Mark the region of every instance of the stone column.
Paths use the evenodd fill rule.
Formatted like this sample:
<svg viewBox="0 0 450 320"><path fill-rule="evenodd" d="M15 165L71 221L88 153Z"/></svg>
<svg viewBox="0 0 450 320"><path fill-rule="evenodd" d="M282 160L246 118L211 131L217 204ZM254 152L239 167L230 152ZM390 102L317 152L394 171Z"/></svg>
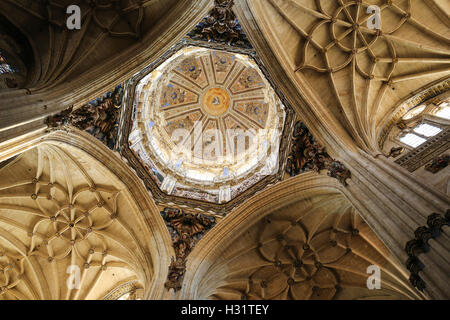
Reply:
<svg viewBox="0 0 450 320"><path fill-rule="evenodd" d="M448 236L448 213L445 217L447 211L450 207L450 198L427 185L424 181L420 181L403 168L389 161L383 156L374 157L362 151L358 154L347 154L348 159L341 158L352 172L352 178L347 180L348 185L345 191L350 200L367 222L390 249L396 258L412 272L411 280L412 284L421 289L432 299L450 299L450 256ZM440 213L440 219L437 226L430 226L431 220L436 220ZM428 218L434 213L439 214Z"/></svg>

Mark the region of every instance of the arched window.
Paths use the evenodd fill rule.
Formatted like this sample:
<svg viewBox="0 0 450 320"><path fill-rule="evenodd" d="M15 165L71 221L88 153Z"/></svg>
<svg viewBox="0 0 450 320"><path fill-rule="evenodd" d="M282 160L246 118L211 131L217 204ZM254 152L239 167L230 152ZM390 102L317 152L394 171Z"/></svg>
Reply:
<svg viewBox="0 0 450 320"><path fill-rule="evenodd" d="M410 172L414 172L423 166L425 171L435 173L446 167L450 158L448 153L450 144L449 138L450 132L450 93L447 91L442 94L412 108L401 117L392 128L384 145L384 150L389 158L395 158L394 162L405 168Z"/></svg>
<svg viewBox="0 0 450 320"><path fill-rule="evenodd" d="M447 119L445 120L450 120L450 103L448 102L445 102L441 103L436 111L435 115L440 118Z"/></svg>
<svg viewBox="0 0 450 320"><path fill-rule="evenodd" d="M398 123L398 127L401 129L398 134L395 140L402 146L410 150L414 149L420 146L443 131L444 130L449 127L450 113L450 106L447 100L437 105L431 103L427 105L423 104L416 107L407 112Z"/></svg>

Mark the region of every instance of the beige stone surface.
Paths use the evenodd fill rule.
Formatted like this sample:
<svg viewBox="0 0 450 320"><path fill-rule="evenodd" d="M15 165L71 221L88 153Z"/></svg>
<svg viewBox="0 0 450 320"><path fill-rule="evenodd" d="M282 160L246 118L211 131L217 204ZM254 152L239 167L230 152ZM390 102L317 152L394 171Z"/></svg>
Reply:
<svg viewBox="0 0 450 320"><path fill-rule="evenodd" d="M1 16L11 33L0 38L0 49L18 52L11 55L21 69L17 75L18 87L7 88L4 74L0 88L0 299L307 299L450 299L448 228L440 237L430 240L431 252L418 256L426 267L420 274L427 286L421 293L410 284L405 247L432 213L444 214L449 208L449 166L434 175L420 167L413 174L387 157L391 148L398 145L398 121L413 108L423 103L429 108L447 99L450 59L450 3L444 0L235 0L233 9L243 29L276 86L330 156L344 164L352 173L345 186L323 172L305 172L265 187L216 220L217 225L204 235L188 256L181 291L164 288L174 251L171 236L150 191L145 186L140 176L121 156L87 133L70 126L48 129L44 119L73 105L75 109L128 79L164 54L203 18L214 4L214 0L125 0L117 12L82 7L86 15L82 30L71 32L63 28L64 14L54 14L50 20L41 15L36 3L27 7L25 0L1 0ZM366 284L370 264L381 268L382 290L368 290ZM220 117L232 110L226 103L216 110L217 99L206 97L205 113L212 117ZM380 32L367 26L369 5L379 5L382 24ZM70 265L80 267L80 289L69 289ZM49 12L58 13L59 7L48 3ZM208 81L197 75L200 88ZM190 208L189 213L195 214L201 211ZM448 122L438 120L448 129Z"/></svg>

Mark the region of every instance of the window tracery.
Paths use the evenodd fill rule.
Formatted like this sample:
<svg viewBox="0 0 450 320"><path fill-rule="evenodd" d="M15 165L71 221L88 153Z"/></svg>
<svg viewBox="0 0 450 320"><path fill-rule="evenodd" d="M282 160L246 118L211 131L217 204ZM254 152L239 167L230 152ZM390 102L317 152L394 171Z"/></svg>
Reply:
<svg viewBox="0 0 450 320"><path fill-rule="evenodd" d="M450 107L449 103L450 97L448 90L439 95L417 104L411 108L396 122L396 126L391 129L383 148L387 157L396 158L394 162L413 172L424 166L426 171L434 173L446 167L445 155L450 148ZM437 168L430 170L426 168Z"/></svg>

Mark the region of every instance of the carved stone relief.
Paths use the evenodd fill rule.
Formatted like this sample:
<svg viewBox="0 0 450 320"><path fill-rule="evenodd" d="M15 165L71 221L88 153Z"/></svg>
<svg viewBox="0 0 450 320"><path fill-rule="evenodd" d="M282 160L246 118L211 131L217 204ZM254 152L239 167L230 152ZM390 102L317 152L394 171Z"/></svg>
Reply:
<svg viewBox="0 0 450 320"><path fill-rule="evenodd" d="M171 263L169 267L169 272L168 279L165 284L167 289L173 288L176 291L180 289L182 284L184 274L186 270L186 260L189 254L192 250L197 242L203 237L205 233L215 226L216 220L214 217L201 214L196 214L186 213L179 209L173 208L165 208L161 211L161 215L165 221L173 242L176 258Z"/></svg>
<svg viewBox="0 0 450 320"><path fill-rule="evenodd" d="M444 152L450 149L450 129L448 128L431 138L413 150L399 158L395 160L395 162L408 170L408 171L413 172L421 167L425 165Z"/></svg>
<svg viewBox="0 0 450 320"><path fill-rule="evenodd" d="M430 251L429 240L437 238L444 232L443 227L446 226L446 227L450 226L450 210L447 210L445 216L437 213L434 213L427 217L427 226L423 226L416 229L414 239L407 242L405 249L409 257L406 263L406 267L411 273L410 278L409 279L412 285L422 291L426 288L426 283L419 274L426 266L422 263L418 257L421 254L425 254ZM447 266L441 266L448 269L449 266L447 262Z"/></svg>
<svg viewBox="0 0 450 320"><path fill-rule="evenodd" d="M425 166L425 170L430 171L428 172L436 173L445 168L449 163L450 159L450 155L443 155L433 159L431 162L426 165Z"/></svg>
<svg viewBox="0 0 450 320"><path fill-rule="evenodd" d="M341 162L333 160L326 152L324 147L321 146L315 139L309 131L305 124L298 120L294 128L293 141L290 154L287 161L286 171L290 176L294 176L304 172L311 171L319 172L324 169L328 169L328 175L339 180L344 185L346 185L346 179L351 178L351 173Z"/></svg>
<svg viewBox="0 0 450 320"><path fill-rule="evenodd" d="M68 108L60 113L49 117L46 124L51 128L60 128L69 125L89 133L103 142L109 149L114 149L118 138L118 128L120 119L121 107L123 95L123 86L119 85L113 90L108 92L102 97L92 101L85 105L77 109Z"/></svg>

